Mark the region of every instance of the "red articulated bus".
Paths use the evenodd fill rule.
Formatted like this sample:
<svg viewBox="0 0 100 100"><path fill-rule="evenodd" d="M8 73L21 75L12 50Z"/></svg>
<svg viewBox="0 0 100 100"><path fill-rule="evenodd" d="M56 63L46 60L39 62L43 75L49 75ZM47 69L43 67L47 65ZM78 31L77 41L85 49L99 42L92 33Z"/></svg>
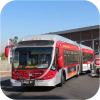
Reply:
<svg viewBox="0 0 100 100"><path fill-rule="evenodd" d="M56 86L58 83L61 87L65 81L66 80L74 76L79 76L79 73L82 73L83 71L87 71L91 70L93 66L94 52L91 48L88 47L83 45L79 45L79 44L73 41L63 37L56 35L36 35L32 36L28 36L21 39L14 51L12 66L12 75L10 80L12 86Z"/></svg>

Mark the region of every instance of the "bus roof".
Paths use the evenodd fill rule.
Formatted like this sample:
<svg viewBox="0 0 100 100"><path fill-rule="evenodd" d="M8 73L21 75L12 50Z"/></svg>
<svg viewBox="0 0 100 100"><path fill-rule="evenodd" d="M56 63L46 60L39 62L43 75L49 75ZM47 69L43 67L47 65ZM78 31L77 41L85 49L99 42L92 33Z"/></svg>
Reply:
<svg viewBox="0 0 100 100"><path fill-rule="evenodd" d="M94 51L93 49L87 46L80 44L80 47L86 49Z"/></svg>
<svg viewBox="0 0 100 100"><path fill-rule="evenodd" d="M41 35L33 35L24 37L19 41L23 41L36 40L41 40L39 39L44 40L54 40L55 42L60 41L64 42L78 46L79 46L79 44L67 38L57 35L51 35L45 34L47 35L43 34Z"/></svg>

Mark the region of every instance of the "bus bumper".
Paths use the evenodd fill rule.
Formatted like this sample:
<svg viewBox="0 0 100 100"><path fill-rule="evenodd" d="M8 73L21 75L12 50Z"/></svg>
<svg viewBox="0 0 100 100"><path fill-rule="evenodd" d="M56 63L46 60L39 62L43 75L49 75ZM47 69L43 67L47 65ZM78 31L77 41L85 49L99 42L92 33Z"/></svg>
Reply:
<svg viewBox="0 0 100 100"><path fill-rule="evenodd" d="M11 86L55 86L56 84L56 77L52 78L54 79L42 80L35 80L34 85L32 81L30 81L30 85L28 81L24 81L22 80L18 81L14 79L11 78L10 80L11 84Z"/></svg>

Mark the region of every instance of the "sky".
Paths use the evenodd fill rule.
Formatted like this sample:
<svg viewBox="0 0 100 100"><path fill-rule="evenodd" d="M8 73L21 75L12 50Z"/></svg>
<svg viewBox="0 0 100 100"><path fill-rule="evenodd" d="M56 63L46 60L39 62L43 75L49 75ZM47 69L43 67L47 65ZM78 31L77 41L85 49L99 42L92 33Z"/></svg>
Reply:
<svg viewBox="0 0 100 100"><path fill-rule="evenodd" d="M10 2L3 7L0 17L1 17L1 52L4 52L5 47L7 44L8 38L14 38L16 35L20 39L25 36L32 35L42 34L51 32L55 32L60 31L72 29L86 27L90 26L99 25L99 12L96 6L90 2L88 1L16 1L18 0Z"/></svg>

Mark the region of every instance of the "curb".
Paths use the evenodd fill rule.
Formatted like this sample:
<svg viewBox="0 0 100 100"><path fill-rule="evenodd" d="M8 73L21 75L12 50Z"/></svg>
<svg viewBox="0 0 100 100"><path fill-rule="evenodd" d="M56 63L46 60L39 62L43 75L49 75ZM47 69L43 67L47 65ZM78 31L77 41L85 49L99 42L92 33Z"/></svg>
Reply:
<svg viewBox="0 0 100 100"><path fill-rule="evenodd" d="M0 73L3 72L12 72L10 71L0 71Z"/></svg>
<svg viewBox="0 0 100 100"><path fill-rule="evenodd" d="M0 77L4 77L11 76L11 71L0 71Z"/></svg>
<svg viewBox="0 0 100 100"><path fill-rule="evenodd" d="M0 75L0 78L4 77L8 77L12 75Z"/></svg>

